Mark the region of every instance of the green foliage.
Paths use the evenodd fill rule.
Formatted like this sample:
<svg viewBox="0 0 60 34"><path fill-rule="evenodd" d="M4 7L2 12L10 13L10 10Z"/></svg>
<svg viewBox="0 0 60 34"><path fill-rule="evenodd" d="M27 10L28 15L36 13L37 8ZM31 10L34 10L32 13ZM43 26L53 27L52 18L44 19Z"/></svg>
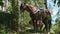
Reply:
<svg viewBox="0 0 60 34"><path fill-rule="evenodd" d="M14 23L17 21L14 20L15 16L13 14L5 13L1 11L0 14L0 32L7 32L11 30L11 31L15 31L16 29L16 25L18 25Z"/></svg>
<svg viewBox="0 0 60 34"><path fill-rule="evenodd" d="M14 15L14 16L13 20L15 21L12 21L14 25L13 24L13 28L15 26L14 30L15 28L17 32L18 26L18 22L19 20L18 21L19 17L18 5L18 1L16 0L11 0L12 12L10 13Z"/></svg>
<svg viewBox="0 0 60 34"><path fill-rule="evenodd" d="M3 0L0 0L1 1Z"/></svg>
<svg viewBox="0 0 60 34"><path fill-rule="evenodd" d="M31 0L27 1L29 0L22 0L25 2L29 2Z"/></svg>
<svg viewBox="0 0 60 34"><path fill-rule="evenodd" d="M45 0L41 0L37 1L39 6L42 8L44 8L45 5L44 4Z"/></svg>
<svg viewBox="0 0 60 34"><path fill-rule="evenodd" d="M0 6L3 6L4 3L1 1L0 2Z"/></svg>
<svg viewBox="0 0 60 34"><path fill-rule="evenodd" d="M56 0L54 0L54 3L56 3Z"/></svg>
<svg viewBox="0 0 60 34"><path fill-rule="evenodd" d="M25 31L28 30L28 28L32 28L31 25L29 24L29 22L31 18L30 18L29 13L26 10L23 15L21 14L20 15L24 16L24 19L23 19L24 21L22 21L21 17L19 17L19 13L18 13L18 4L16 0L10 0L11 3L11 6L10 7L8 7L8 10L12 12L10 15L9 13L5 13L3 11L0 11L0 32L1 32L1 34L7 34L7 32L9 32L9 31L16 31L16 30L19 30L17 28L20 28L17 26L18 25L18 19L19 19L20 23L19 25L21 27L21 30L22 30L20 33L22 34L22 33L25 34ZM57 19L56 23L57 22L55 25L53 25L51 29L54 31L52 34L54 33L54 34L59 34L60 31L60 29L59 29L60 27L59 27L60 26L60 20ZM35 5L34 0L21 0L32 5L33 6ZM38 4L38 6L44 8L44 4L40 4L40 3ZM44 0L36 0L37 2L44 2ZM51 20L51 16L46 17L48 18L48 20ZM0 5L3 6L3 3L2 2L0 2ZM54 2L56 2L56 0ZM59 1L60 2L60 0ZM0 0L1 1L1 0ZM16 1L16 2L15 1ZM20 18L20 19L19 18ZM22 24L22 25L21 25Z"/></svg>
<svg viewBox="0 0 60 34"><path fill-rule="evenodd" d="M60 20L58 19L56 19L56 24L53 25L51 29L56 33L54 34L60 34Z"/></svg>
<svg viewBox="0 0 60 34"><path fill-rule="evenodd" d="M26 18L25 20L28 24L30 20L30 16L28 12L27 11L24 13L25 18Z"/></svg>
<svg viewBox="0 0 60 34"><path fill-rule="evenodd" d="M18 5L15 3L18 3L14 1L16 0L11 0L11 7L7 8L12 12L11 14L7 13L5 13L2 11L0 11L0 24L2 24L7 27L7 31L8 29L12 31L17 31L18 27L18 17L19 19L18 14L19 16L18 11Z"/></svg>
<svg viewBox="0 0 60 34"><path fill-rule="evenodd" d="M58 0L58 3L60 3L60 0Z"/></svg>
<svg viewBox="0 0 60 34"><path fill-rule="evenodd" d="M11 13L12 11L12 6L9 6L8 9Z"/></svg>
<svg viewBox="0 0 60 34"><path fill-rule="evenodd" d="M52 20L51 16L47 16L48 21L49 20Z"/></svg>

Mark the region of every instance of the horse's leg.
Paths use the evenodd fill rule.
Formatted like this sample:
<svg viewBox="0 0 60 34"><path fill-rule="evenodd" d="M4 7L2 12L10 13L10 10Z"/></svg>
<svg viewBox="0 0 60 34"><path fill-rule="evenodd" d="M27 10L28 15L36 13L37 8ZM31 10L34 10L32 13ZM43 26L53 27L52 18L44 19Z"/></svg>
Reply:
<svg viewBox="0 0 60 34"><path fill-rule="evenodd" d="M47 30L46 28L47 34L50 34L50 31L49 24L47 24Z"/></svg>
<svg viewBox="0 0 60 34"><path fill-rule="evenodd" d="M43 24L42 20L38 20L37 22L38 28L39 26L40 31L42 31Z"/></svg>
<svg viewBox="0 0 60 34"><path fill-rule="evenodd" d="M33 19L29 21L29 24L33 25L35 33L37 31L36 20L33 20Z"/></svg>
<svg viewBox="0 0 60 34"><path fill-rule="evenodd" d="M41 21L39 20L38 19L36 25L37 23L37 31L41 31L42 25Z"/></svg>
<svg viewBox="0 0 60 34"><path fill-rule="evenodd" d="M46 28L47 34L50 34L50 28L48 24L47 26L47 30Z"/></svg>
<svg viewBox="0 0 60 34"><path fill-rule="evenodd" d="M33 24L35 32L38 32L39 28L37 24L37 20L34 20Z"/></svg>
<svg viewBox="0 0 60 34"><path fill-rule="evenodd" d="M37 32L38 27L36 21L37 20L31 20L30 19L29 24L33 25L34 29L34 32Z"/></svg>
<svg viewBox="0 0 60 34"><path fill-rule="evenodd" d="M51 22L52 21L48 21L45 25L46 30L46 34L50 34Z"/></svg>
<svg viewBox="0 0 60 34"><path fill-rule="evenodd" d="M36 32L37 31L36 24L36 20L34 20L33 23L34 31Z"/></svg>
<svg viewBox="0 0 60 34"><path fill-rule="evenodd" d="M46 25L45 23L45 34L48 34L48 28L49 28L47 23Z"/></svg>
<svg viewBox="0 0 60 34"><path fill-rule="evenodd" d="M44 19L43 22L45 25L45 29L44 27L45 34L47 34L49 26L48 23L47 19Z"/></svg>
<svg viewBox="0 0 60 34"><path fill-rule="evenodd" d="M51 20L49 20L49 24L48 22L49 26L48 30L49 28L48 33L49 34L50 34L51 22Z"/></svg>
<svg viewBox="0 0 60 34"><path fill-rule="evenodd" d="M48 20L47 29L48 27L47 32L49 34L50 34L51 22L51 20Z"/></svg>
<svg viewBox="0 0 60 34"><path fill-rule="evenodd" d="M34 27L37 32L40 32L43 26L43 22L40 20L36 20L35 25L35 27Z"/></svg>

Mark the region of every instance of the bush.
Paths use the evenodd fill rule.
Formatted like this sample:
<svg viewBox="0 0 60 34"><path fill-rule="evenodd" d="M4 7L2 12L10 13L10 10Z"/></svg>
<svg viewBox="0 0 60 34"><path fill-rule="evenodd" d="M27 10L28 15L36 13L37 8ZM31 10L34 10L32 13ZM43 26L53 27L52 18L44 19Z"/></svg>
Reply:
<svg viewBox="0 0 60 34"><path fill-rule="evenodd" d="M17 29L17 25L15 20L15 16L13 14L5 13L0 11L0 27L1 25L0 30L5 29L6 29L7 32L9 32L7 30L16 31Z"/></svg>

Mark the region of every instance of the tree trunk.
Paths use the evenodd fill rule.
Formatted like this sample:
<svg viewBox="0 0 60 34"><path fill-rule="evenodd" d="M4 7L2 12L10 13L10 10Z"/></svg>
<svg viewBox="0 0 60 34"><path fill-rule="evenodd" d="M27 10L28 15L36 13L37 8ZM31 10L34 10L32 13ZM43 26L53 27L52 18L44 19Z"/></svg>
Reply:
<svg viewBox="0 0 60 34"><path fill-rule="evenodd" d="M47 4L47 0L45 0L45 5L46 9L48 9Z"/></svg>
<svg viewBox="0 0 60 34"><path fill-rule="evenodd" d="M37 6L37 2L38 1L34 0L35 6Z"/></svg>
<svg viewBox="0 0 60 34"><path fill-rule="evenodd" d="M5 9L6 11L4 12L8 12L8 0L4 0L5 2Z"/></svg>

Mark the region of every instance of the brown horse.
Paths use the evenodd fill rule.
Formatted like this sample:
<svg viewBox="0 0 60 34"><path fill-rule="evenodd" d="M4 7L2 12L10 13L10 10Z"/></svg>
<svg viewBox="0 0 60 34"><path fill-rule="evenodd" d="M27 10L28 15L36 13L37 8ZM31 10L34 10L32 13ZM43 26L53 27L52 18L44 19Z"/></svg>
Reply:
<svg viewBox="0 0 60 34"><path fill-rule="evenodd" d="M21 13L25 11L23 10L27 10L30 14L31 19L29 23L33 25L35 30L37 31L38 29L38 27L42 27L44 23L45 27L47 33L50 32L51 24L51 16L50 12L46 9L40 9L36 7L31 6L26 3L22 3L20 7L21 12L20 10Z"/></svg>

